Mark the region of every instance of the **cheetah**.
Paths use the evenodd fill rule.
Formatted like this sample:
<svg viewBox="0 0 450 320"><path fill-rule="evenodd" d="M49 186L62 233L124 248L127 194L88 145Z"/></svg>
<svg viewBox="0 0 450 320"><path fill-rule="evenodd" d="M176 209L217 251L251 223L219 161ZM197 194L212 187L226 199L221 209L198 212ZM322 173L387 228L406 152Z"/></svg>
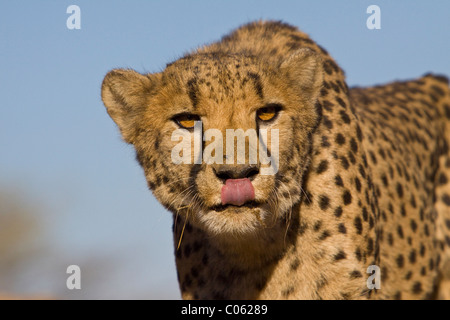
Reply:
<svg viewBox="0 0 450 320"><path fill-rule="evenodd" d="M129 69L114 69L105 76L102 86L102 98L108 113L117 125L125 142L134 145L137 160L143 168L149 188L162 205L173 215L174 251L182 299L450 299L450 91L447 77L428 74L419 79L366 88L348 88L343 71L328 52L295 27L279 21L256 21L242 26L216 42L199 48L168 64L162 72L142 74ZM261 175L262 163L195 162L174 164L170 154L178 141L172 139L173 131L181 128L192 135L195 123L201 123L202 130L215 129L223 133L228 129L279 129L279 170L271 175ZM368 286L368 266L377 266L380 278L379 289ZM204 149L213 141L204 138L200 147Z"/></svg>

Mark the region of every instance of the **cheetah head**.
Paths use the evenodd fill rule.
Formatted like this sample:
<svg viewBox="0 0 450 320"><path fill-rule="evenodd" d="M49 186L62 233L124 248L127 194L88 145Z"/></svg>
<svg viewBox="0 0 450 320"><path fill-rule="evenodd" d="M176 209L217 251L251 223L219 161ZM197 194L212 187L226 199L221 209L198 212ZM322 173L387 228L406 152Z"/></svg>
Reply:
<svg viewBox="0 0 450 320"><path fill-rule="evenodd" d="M308 169L312 135L320 120L320 108L317 101L322 82L322 64L319 57L312 50L302 49L277 64L261 61L253 57L214 52L188 55L170 64L160 73L142 75L132 70L117 69L107 73L102 86L102 98L109 114L118 126L125 141L134 145L137 159L143 168L150 188L161 203L176 215L182 215L195 226L202 229L212 236L224 236L239 239L251 235L256 236L260 230L269 228L287 217L293 206L301 200L303 178ZM269 174L263 174L264 170L275 163L262 163L260 155L255 162L250 161L251 150L255 150L265 145L269 158L274 151L275 131L278 139L276 168ZM233 137L227 140L227 129L236 132L240 129L243 133L255 132L257 144L252 143L250 134L244 137L244 148L239 148ZM260 132L267 132L264 142ZM237 160L240 155L244 161Z"/></svg>

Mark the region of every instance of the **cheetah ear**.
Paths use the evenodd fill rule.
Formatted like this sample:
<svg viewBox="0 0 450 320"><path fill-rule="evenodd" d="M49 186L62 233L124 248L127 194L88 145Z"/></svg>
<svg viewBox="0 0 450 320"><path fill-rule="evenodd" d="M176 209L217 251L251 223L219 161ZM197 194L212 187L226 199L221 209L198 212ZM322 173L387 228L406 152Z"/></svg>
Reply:
<svg viewBox="0 0 450 320"><path fill-rule="evenodd" d="M103 102L109 115L118 126L125 141L132 144L137 132L137 121L148 103L146 103L148 97L152 92L155 85L153 75L143 75L133 70L123 69L116 69L109 72L103 80L101 93Z"/></svg>
<svg viewBox="0 0 450 320"><path fill-rule="evenodd" d="M309 48L303 48L296 51L280 64L280 68L285 75L290 79L293 85L299 87L301 93L308 93L310 99L316 100L318 96L323 83L323 75L322 60L320 56Z"/></svg>

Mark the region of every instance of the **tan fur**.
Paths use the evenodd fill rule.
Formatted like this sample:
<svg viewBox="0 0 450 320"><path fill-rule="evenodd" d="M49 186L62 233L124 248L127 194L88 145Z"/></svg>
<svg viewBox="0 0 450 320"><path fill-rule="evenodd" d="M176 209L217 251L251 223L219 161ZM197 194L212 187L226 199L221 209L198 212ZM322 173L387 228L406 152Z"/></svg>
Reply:
<svg viewBox="0 0 450 320"><path fill-rule="evenodd" d="M448 281L450 234L450 92L447 79L429 75L417 80L364 89L347 89L344 74L327 52L294 27L278 22L255 22L241 27L218 42L198 49L171 64L161 73L142 75L130 70L113 70L105 78L102 88L102 97L109 114L118 125L125 140L135 146L138 161L142 165L150 188L161 203L173 213L175 253L181 292L184 299L405 299L446 298ZM203 129L256 129L261 126L280 131L280 161L278 173L270 176L256 175L252 181L256 197L254 206L220 206L221 181L216 175L218 164L174 164L170 159L171 151L178 141L171 141L171 133L179 127L172 118L181 113L191 113L201 117ZM271 103L282 105L282 111L271 124L258 123L255 116L257 109ZM381 290L367 289L367 267L374 264L381 268Z"/></svg>

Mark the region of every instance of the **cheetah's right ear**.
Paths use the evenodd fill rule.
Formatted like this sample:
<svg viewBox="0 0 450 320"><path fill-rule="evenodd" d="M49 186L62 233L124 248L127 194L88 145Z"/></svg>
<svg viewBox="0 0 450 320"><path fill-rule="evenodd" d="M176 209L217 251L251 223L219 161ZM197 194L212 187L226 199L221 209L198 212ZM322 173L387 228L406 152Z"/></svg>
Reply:
<svg viewBox="0 0 450 320"><path fill-rule="evenodd" d="M312 50L307 48L302 48L293 53L285 60L281 63L280 68L285 74L292 81L292 85L299 87L301 93L307 93L310 99L316 100L323 84L323 73L322 60L320 56Z"/></svg>
<svg viewBox="0 0 450 320"><path fill-rule="evenodd" d="M110 116L118 126L125 141L129 143L133 143L135 137L138 129L138 119L147 106L147 100L155 86L155 82L151 75L143 75L133 70L125 69L116 69L109 72L105 77L102 84L101 94L103 102L106 107L107 111Z"/></svg>

